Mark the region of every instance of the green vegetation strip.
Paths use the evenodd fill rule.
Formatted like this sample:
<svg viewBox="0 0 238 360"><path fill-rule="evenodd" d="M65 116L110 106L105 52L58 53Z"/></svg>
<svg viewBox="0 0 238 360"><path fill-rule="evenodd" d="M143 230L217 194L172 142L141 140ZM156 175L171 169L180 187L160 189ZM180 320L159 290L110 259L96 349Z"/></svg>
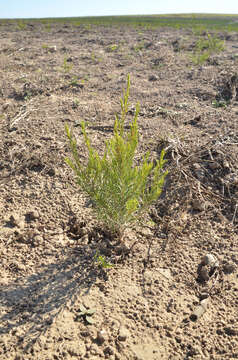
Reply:
<svg viewBox="0 0 238 360"><path fill-rule="evenodd" d="M191 28L199 31L206 30L229 31L238 31L238 15L204 14L183 14L175 15L144 15L122 16L110 16L88 17L75 17L55 18L33 19L1 19L0 24L17 23L20 30L25 28L24 23L35 22L44 24L50 28L50 24L55 23L59 23L70 24L74 26L87 25L96 25L113 26L130 25L136 27L154 28L161 27L170 27L179 29L182 28Z"/></svg>

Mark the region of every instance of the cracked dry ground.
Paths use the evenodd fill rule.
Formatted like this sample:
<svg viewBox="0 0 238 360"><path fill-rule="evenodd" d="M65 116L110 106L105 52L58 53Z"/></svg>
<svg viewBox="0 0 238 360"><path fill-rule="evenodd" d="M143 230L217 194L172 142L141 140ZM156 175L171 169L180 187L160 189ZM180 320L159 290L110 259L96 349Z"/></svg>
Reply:
<svg viewBox="0 0 238 360"><path fill-rule="evenodd" d="M0 299L0 360L102 359L222 359L238 358L238 279L237 275L238 251L238 165L237 160L238 138L237 124L238 110L237 44L238 34L218 33L218 37L225 40L225 51L212 57L205 65L195 66L190 60L196 39L191 31L166 29L148 30L120 27L76 27L56 24L46 30L42 24L30 23L21 31L12 23L0 27L0 185L0 223L1 286ZM71 171L64 162L64 157L69 155L64 128L66 122L75 130L82 159L87 159L80 132L79 122L84 119L94 144L101 151L103 141L112 135L114 115L120 108L119 99L125 86L128 72L131 76L131 104L129 116L133 115L137 100L141 106L139 117L140 143L137 159L148 149L155 160L164 146L167 150L167 165L169 172L163 194L148 216L155 224L153 228L134 228L127 232L125 248L132 247L128 254L115 244L96 222L88 201L75 185ZM202 258L206 253L215 256L219 263L214 272L199 282L197 271ZM102 272L92 260L97 248L115 266ZM97 311L93 314L94 324L88 325L78 314L81 305ZM203 296L209 299L206 312L194 322L191 317ZM228 103L227 107L214 107L225 97Z"/></svg>

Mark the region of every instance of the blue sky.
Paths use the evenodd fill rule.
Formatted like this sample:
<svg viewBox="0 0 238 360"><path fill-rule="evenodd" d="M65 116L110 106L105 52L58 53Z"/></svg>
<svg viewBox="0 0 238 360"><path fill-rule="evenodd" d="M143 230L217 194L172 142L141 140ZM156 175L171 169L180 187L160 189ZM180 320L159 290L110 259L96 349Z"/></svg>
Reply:
<svg viewBox="0 0 238 360"><path fill-rule="evenodd" d="M109 15L144 14L182 13L221 13L238 14L238 0L153 0L118 0L116 1L110 0L28 0L0 0L0 18L7 18L52 17L77 16L92 16Z"/></svg>

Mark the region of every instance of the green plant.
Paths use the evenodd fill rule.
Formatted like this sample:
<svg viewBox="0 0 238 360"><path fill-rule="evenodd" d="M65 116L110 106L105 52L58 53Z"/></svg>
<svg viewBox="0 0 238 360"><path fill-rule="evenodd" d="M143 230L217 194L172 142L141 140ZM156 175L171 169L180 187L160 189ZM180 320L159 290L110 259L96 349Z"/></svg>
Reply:
<svg viewBox="0 0 238 360"><path fill-rule="evenodd" d="M32 92L29 90L27 90L24 96L24 100L28 101L29 100L30 100L32 96Z"/></svg>
<svg viewBox="0 0 238 360"><path fill-rule="evenodd" d="M201 52L205 50L209 51L210 53L214 53L219 52L224 50L224 42L220 40L214 36L214 37L209 34L207 34L207 39L201 38L197 41L196 46L197 51Z"/></svg>
<svg viewBox="0 0 238 360"><path fill-rule="evenodd" d="M86 309L81 303L80 308L79 306L80 311L77 315L76 321L77 320L79 320L79 318L83 317L84 320L88 322L86 323L92 324L94 323L94 319L93 321L92 316L94 314L96 310L94 309Z"/></svg>
<svg viewBox="0 0 238 360"><path fill-rule="evenodd" d="M107 49L110 53L111 52L118 50L118 45L116 44L112 44L108 46Z"/></svg>
<svg viewBox="0 0 238 360"><path fill-rule="evenodd" d="M66 73L70 72L73 67L73 66L74 65L69 63L69 59L66 57L64 57L64 59L62 67L63 71Z"/></svg>
<svg viewBox="0 0 238 360"><path fill-rule="evenodd" d="M101 57L97 57L95 53L92 51L91 55L91 59L95 64L101 62L102 62L103 58Z"/></svg>
<svg viewBox="0 0 238 360"><path fill-rule="evenodd" d="M79 99L74 99L73 102L73 108L77 108L78 107L80 102L79 103Z"/></svg>
<svg viewBox="0 0 238 360"><path fill-rule="evenodd" d="M215 108L226 108L228 106L229 102L224 100L218 100L220 101L216 100L214 100L213 99L212 104Z"/></svg>
<svg viewBox="0 0 238 360"><path fill-rule="evenodd" d="M212 54L218 53L224 50L224 42L220 40L214 36L214 37L209 34L207 34L207 38L205 40L202 36L196 43L194 52L192 56L192 60L194 64L199 65L197 64L202 64L208 60Z"/></svg>
<svg viewBox="0 0 238 360"><path fill-rule="evenodd" d="M17 26L19 30L24 30L26 27L26 23L24 23L24 22L20 20L20 21L17 22Z"/></svg>
<svg viewBox="0 0 238 360"><path fill-rule="evenodd" d="M51 28L51 24L49 23L48 22L45 26L45 30L46 32L50 32Z"/></svg>
<svg viewBox="0 0 238 360"><path fill-rule="evenodd" d="M77 86L78 84L78 77L77 76L73 76L69 84L69 85L73 86Z"/></svg>
<svg viewBox="0 0 238 360"><path fill-rule="evenodd" d="M134 46L134 50L137 52L138 52L144 48L144 41L140 41L139 43Z"/></svg>
<svg viewBox="0 0 238 360"><path fill-rule="evenodd" d="M200 54L198 53L193 54L191 57L192 62L196 65L201 65L205 63L210 57L210 53L208 52L204 52Z"/></svg>
<svg viewBox="0 0 238 360"><path fill-rule="evenodd" d="M88 160L86 164L83 164L80 159L80 154L77 149L77 142L67 124L65 127L72 154L73 160L66 158L66 162L73 170L76 176L76 182L80 187L91 199L95 205L94 209L98 217L111 232L122 238L125 228L130 224L140 220L142 213L146 212L153 202L158 198L161 193L165 177L167 173L162 170L165 163L164 157L165 153L164 150L161 152L160 159L153 162L149 160L149 151L145 154L140 165L135 165L134 160L138 144L139 136L137 120L139 111L139 104L137 104L135 114L133 120L129 123L130 130L126 133L124 127L129 105L130 77L128 74L127 85L127 89L123 91L123 97L120 101L121 105L121 115L116 115L114 126L113 137L109 140L105 142L105 147L104 154L100 157L97 151L92 145L86 131L85 122L80 123L84 140L88 154Z"/></svg>
<svg viewBox="0 0 238 360"><path fill-rule="evenodd" d="M95 256L94 254L94 259L98 266L104 269L112 268L114 266L111 263L107 262L106 258L102 255L100 255L97 249Z"/></svg>

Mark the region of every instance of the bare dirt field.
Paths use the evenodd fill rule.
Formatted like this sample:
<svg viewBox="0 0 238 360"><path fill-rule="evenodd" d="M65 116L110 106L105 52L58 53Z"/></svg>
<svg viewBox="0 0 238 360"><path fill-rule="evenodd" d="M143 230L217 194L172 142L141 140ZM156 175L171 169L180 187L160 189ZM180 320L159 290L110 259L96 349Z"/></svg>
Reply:
<svg viewBox="0 0 238 360"><path fill-rule="evenodd" d="M167 29L150 30L128 27L78 26L56 24L48 28L34 22L22 30L13 23L0 26L0 255L1 262L0 295L0 360L138 359L136 360L181 359L209 359L218 360L238 358L238 160L238 33L217 33L218 38L225 41L225 51L214 55L204 65L194 65L191 59L197 37L191 31ZM140 102L139 126L140 142L138 157L149 150L153 159L158 158L162 148L166 148L167 167L169 171L162 196L148 215L147 223L154 226L129 228L123 245L116 245L94 218L91 204L75 183L71 170L63 159L70 154L64 128L67 122L77 137L83 161L87 159L79 124L86 120L88 132L96 147L103 150L104 140L112 135L115 112L120 111L120 99L129 72L131 78L130 117L134 114L136 102ZM114 267L102 270L93 259L97 249ZM89 324L79 313L82 306L96 311L91 317L95 323Z"/></svg>

